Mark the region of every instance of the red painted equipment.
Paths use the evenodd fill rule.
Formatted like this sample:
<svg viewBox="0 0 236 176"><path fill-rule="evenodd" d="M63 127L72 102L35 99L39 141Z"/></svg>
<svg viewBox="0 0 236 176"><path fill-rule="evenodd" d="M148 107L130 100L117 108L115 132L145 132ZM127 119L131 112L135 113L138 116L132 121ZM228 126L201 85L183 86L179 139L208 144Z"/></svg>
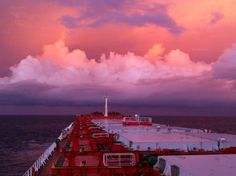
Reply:
<svg viewBox="0 0 236 176"><path fill-rule="evenodd" d="M123 125L132 126L136 126L140 125L147 126L151 126L152 124L152 119L149 117L140 117L136 115L135 117L124 117L123 120Z"/></svg>

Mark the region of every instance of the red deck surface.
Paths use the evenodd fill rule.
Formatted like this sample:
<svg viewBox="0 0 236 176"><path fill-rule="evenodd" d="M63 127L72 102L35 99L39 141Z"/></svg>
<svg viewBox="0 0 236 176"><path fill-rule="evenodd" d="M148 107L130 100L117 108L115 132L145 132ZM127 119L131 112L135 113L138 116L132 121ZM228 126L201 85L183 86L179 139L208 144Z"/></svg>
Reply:
<svg viewBox="0 0 236 176"><path fill-rule="evenodd" d="M75 159L75 165L78 166L99 166L99 160L98 156L92 156L84 155L82 156L76 156Z"/></svg>

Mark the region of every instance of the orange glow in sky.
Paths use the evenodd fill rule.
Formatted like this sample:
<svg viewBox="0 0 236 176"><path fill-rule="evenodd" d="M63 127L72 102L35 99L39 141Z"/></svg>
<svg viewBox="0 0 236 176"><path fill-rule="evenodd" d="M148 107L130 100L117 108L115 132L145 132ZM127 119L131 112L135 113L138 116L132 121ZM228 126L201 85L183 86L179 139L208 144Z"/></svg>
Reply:
<svg viewBox="0 0 236 176"><path fill-rule="evenodd" d="M13 90L19 84L30 89L35 89L40 85L46 89L42 92L42 97L51 97L53 102L62 90L66 102L70 98L69 102L78 103L77 98L83 100L88 93L90 97L100 97L105 91L114 96L116 100L122 102L121 97L125 97L132 102L138 95L145 103L151 99L154 104L169 105L169 102L182 102L186 105L190 102L197 106L202 104L211 105L232 104L236 99L235 93L236 77L235 47L236 39L236 19L236 0L217 0L213 1L197 0L112 0L106 1L84 0L26 1L28 0L14 1L2 0L0 4L0 26L0 57L1 61L0 70L0 84L4 97L7 90ZM33 99L37 105L39 97L30 97L21 95L24 100ZM76 97L71 95L78 89L84 91ZM48 90L43 86L54 87ZM87 89L91 91L86 93Z"/></svg>

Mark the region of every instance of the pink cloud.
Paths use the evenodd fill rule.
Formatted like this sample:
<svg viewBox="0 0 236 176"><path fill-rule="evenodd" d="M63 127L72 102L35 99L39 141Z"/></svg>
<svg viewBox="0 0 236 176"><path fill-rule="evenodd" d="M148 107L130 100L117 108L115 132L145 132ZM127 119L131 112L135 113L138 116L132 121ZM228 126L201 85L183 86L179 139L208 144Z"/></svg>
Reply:
<svg viewBox="0 0 236 176"><path fill-rule="evenodd" d="M124 54L131 51L137 55L144 55L147 49L158 43L162 43L165 47L167 52L173 49L178 48L186 53L190 54L192 60L197 61L214 62L223 50L231 45L236 40L235 25L234 20L236 16L233 0L225 1L221 0L214 3L207 1L203 1L197 2L193 0L186 1L180 0L177 2L173 0L163 1L141 0L134 3L131 1L119 1L92 3L93 1L43 1L38 2L34 1L14 2L5 1L1 2L1 24L0 37L1 41L0 54L1 61L0 70L0 75L7 75L8 67L17 63L26 55L30 53L34 55L40 51L39 49L44 45L60 38L65 38L70 48L79 48L86 52L89 58L93 58L98 59L103 52L107 54L111 51ZM72 23L72 28L62 24L61 19L67 16L75 17L75 21L80 23L76 17L82 17L81 21L85 23L93 23L94 19L103 24L98 27L82 27ZM179 36L173 35L173 29L182 25L185 30ZM212 19L214 21L221 20L213 25L209 25ZM112 14L116 11L114 18L105 14ZM69 24L72 19L65 19ZM203 47L205 51L196 50ZM86 14L83 19L83 13ZM134 18L138 16L143 18ZM122 17L123 11L125 16Z"/></svg>
<svg viewBox="0 0 236 176"><path fill-rule="evenodd" d="M160 58L161 54L162 56L165 50L165 48L161 45L163 44L156 44L154 45L148 50L144 56L146 58L153 62L154 61L159 58Z"/></svg>
<svg viewBox="0 0 236 176"><path fill-rule="evenodd" d="M235 80L229 80L224 77L216 76L216 71L221 74L222 67L227 63L229 67L231 62L226 61L233 59L236 52L234 47L226 51L219 59L219 61L213 64L208 64L201 62L196 62L192 61L189 55L178 49L166 53L160 52L154 52L152 60L145 58L150 55L139 56L131 52L124 54L119 54L112 52L108 55L103 54L99 60L89 59L84 51L79 49L69 50L61 40L53 44L45 46L42 54L36 57L32 56L28 56L16 65L11 67L11 76L0 78L0 97L8 97L11 104L18 103L19 99L28 103L37 104L47 103L50 104L73 104L84 103L89 101L94 102L108 94L115 102L159 104L167 104L203 106L204 105L221 103L225 104L236 101L235 93ZM151 53L149 49L147 53ZM31 91L31 94L26 93Z"/></svg>
<svg viewBox="0 0 236 176"><path fill-rule="evenodd" d="M67 48L62 40L61 40L52 45L47 45L44 47L44 51L42 55L40 56L39 57L46 60L50 60L51 62L56 64L62 67L67 67L72 66L78 68L84 68L84 69L88 67L88 68L96 62L94 59L88 59L85 52L79 49L76 49L72 51L69 51L68 46Z"/></svg>
<svg viewBox="0 0 236 176"><path fill-rule="evenodd" d="M21 61L18 65L11 67L12 77L9 78L11 82L18 82L24 80L33 80L51 85L58 85L62 86L70 84L77 84L79 85L83 82L95 82L102 85L106 80L106 84L112 85L113 84L120 84L124 83L129 84L139 84L140 81L145 80L150 80L167 79L175 77L192 77L200 75L203 73L211 70L211 66L205 63L195 62L191 61L189 55L179 50L171 50L168 54L159 56L152 62L144 57L142 56L138 56L131 52L123 55L111 52L108 56L102 55L99 61L87 58L85 52L79 49L76 49L71 51L64 45L63 41L59 41L54 44L45 46L44 49L43 54L37 57L29 56Z"/></svg>
<svg viewBox="0 0 236 176"><path fill-rule="evenodd" d="M226 49L224 52L214 64L213 66L215 75L220 78L224 79L235 80L236 78L236 44L233 44L231 48Z"/></svg>

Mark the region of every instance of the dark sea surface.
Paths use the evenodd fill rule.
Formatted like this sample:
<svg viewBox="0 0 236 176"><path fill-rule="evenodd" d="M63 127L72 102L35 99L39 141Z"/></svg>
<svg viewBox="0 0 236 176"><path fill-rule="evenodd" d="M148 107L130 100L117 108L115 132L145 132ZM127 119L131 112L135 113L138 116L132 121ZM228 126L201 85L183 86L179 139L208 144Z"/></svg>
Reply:
<svg viewBox="0 0 236 176"><path fill-rule="evenodd" d="M196 128L204 130L205 129L210 130L213 132L223 133L236 134L236 117L207 117L187 116L185 117L181 116L177 117L169 116L161 116L157 117L153 117L153 121L156 123L169 125L171 126L175 126L191 128Z"/></svg>
<svg viewBox="0 0 236 176"><path fill-rule="evenodd" d="M15 176L22 175L44 151L59 135L62 129L69 125L73 120L73 116L28 116L6 116L0 115L0 163L0 176ZM227 133L236 134L236 117L167 117L160 116L162 117L154 117L153 121L157 123L170 125L187 127L203 129L209 129L216 132L220 132Z"/></svg>
<svg viewBox="0 0 236 176"><path fill-rule="evenodd" d="M73 120L73 116L30 116L0 116L0 171L0 176L21 176L34 162L44 151L59 135L62 129L69 125Z"/></svg>

